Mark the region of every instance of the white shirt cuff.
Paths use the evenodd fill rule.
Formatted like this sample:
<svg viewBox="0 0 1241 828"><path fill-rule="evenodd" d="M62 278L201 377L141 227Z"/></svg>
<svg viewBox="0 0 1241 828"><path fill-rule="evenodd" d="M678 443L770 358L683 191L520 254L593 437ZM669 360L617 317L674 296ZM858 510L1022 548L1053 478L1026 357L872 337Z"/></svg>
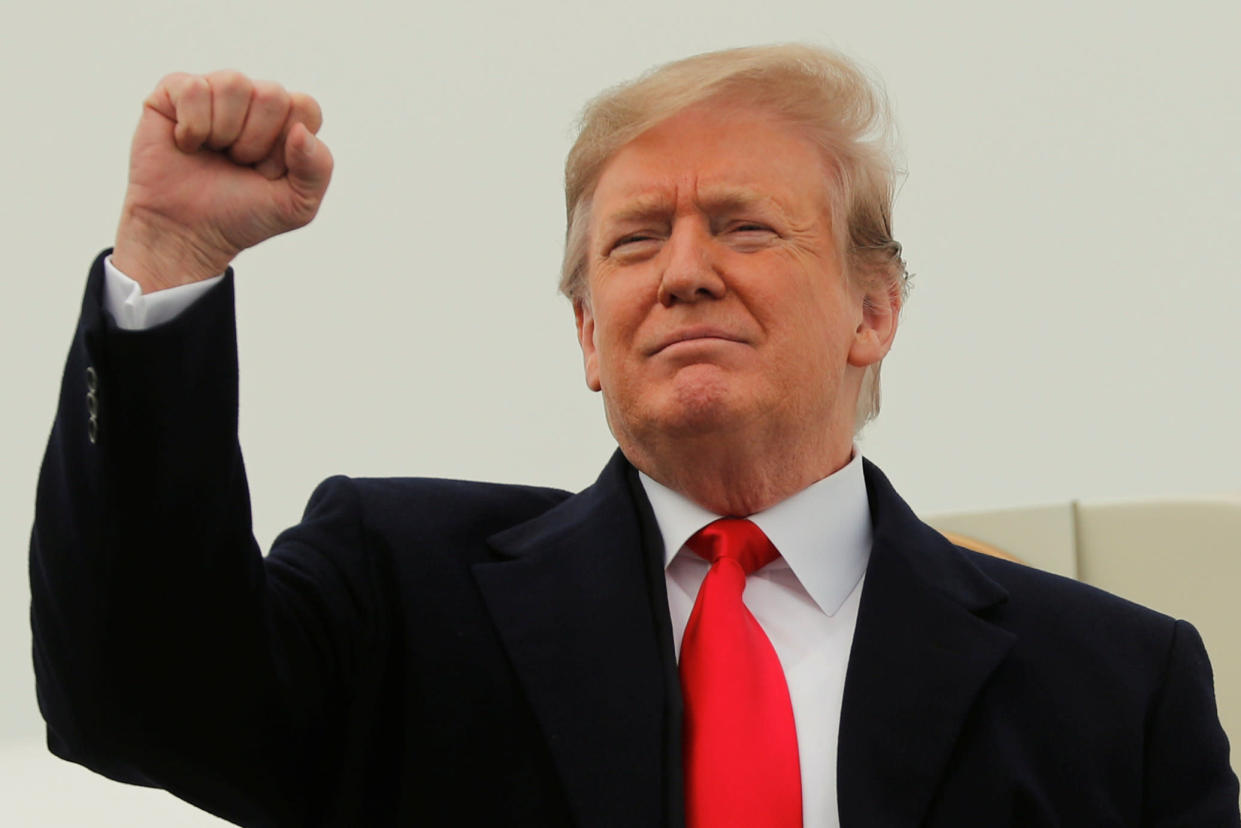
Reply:
<svg viewBox="0 0 1241 828"><path fill-rule="evenodd" d="M144 295L139 284L116 268L108 255L104 263L105 277L104 308L112 316L118 327L124 330L144 330L174 319L219 281L224 278L224 274L204 280L158 291Z"/></svg>

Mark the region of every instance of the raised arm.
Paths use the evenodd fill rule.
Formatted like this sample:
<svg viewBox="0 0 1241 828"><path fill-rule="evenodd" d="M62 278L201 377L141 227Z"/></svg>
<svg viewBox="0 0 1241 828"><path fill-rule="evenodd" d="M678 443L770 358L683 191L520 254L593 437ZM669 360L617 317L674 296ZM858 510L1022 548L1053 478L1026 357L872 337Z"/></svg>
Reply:
<svg viewBox="0 0 1241 828"><path fill-rule="evenodd" d="M242 825L306 825L328 770L335 723L328 712L348 679L338 665L340 648L367 637L354 606L342 610L322 593L365 594L366 584L325 583L349 579L349 566L320 556L323 545L356 550L349 496L319 499L322 508L284 542L302 550L295 567L266 565L251 532L249 495L237 435L237 374L231 274L173 321L141 332L120 331L104 314L102 256L92 271L64 374L57 414L41 471L31 543L32 622L38 695L53 752L120 780L162 787ZM129 183L113 262L150 292L222 273L237 252L312 219L330 178L332 159L326 146L312 136L322 118L313 99L232 73L167 76L146 101L133 144ZM314 636L319 629L332 630L334 640Z"/></svg>

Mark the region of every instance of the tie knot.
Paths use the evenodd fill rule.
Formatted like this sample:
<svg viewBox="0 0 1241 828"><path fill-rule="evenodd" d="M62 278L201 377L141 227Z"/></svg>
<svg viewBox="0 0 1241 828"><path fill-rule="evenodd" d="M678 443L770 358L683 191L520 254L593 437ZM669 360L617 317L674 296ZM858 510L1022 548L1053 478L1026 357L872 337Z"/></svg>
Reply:
<svg viewBox="0 0 1241 828"><path fill-rule="evenodd" d="M732 518L722 518L711 523L693 535L687 543L691 550L713 564L721 558L733 559L741 566L747 576L778 557L778 553L772 543L757 525L746 519Z"/></svg>

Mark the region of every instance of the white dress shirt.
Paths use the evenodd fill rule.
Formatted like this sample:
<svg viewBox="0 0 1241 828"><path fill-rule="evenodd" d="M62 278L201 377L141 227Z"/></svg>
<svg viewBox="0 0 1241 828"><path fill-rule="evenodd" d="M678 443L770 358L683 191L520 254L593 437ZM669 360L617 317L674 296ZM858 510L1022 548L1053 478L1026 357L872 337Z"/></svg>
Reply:
<svg viewBox="0 0 1241 828"><path fill-rule="evenodd" d="M223 278L223 274L205 280L145 294L137 282L127 276L112 265L111 255L105 258L104 308L112 316L118 327L124 330L140 330L153 327L174 318Z"/></svg>
<svg viewBox="0 0 1241 828"><path fill-rule="evenodd" d="M796 727L802 782L804 828L839 828L836 780L837 745L845 674L855 628L863 578L870 555L872 528L860 453L854 448L852 460L837 472L767 510L748 517L764 531L781 556L749 576L742 599L769 637L786 674ZM719 517L647 476L639 474L664 540L667 590L675 644L679 656L681 640L699 588L710 565L684 545L696 531Z"/></svg>
<svg viewBox="0 0 1241 828"><path fill-rule="evenodd" d="M749 516L773 542L781 557L749 576L742 599L771 639L788 681L797 734L802 781L804 828L839 828L836 779L837 746L844 681L856 621L862 583L871 550L872 528L860 454L855 446L852 459L844 468L765 511ZM719 517L644 474L639 474L664 540L667 590L676 650L679 658L681 639L699 588L710 565L683 545L694 533ZM121 329L142 330L173 319L223 276L144 295L138 284L115 268L106 258L104 306Z"/></svg>

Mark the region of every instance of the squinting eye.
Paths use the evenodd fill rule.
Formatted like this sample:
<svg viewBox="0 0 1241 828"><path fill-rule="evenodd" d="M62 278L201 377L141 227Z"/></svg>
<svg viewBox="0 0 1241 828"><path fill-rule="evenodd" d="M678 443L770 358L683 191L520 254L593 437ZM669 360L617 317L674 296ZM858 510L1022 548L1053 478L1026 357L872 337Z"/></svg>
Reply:
<svg viewBox="0 0 1241 828"><path fill-rule="evenodd" d="M624 247L636 245L646 242L651 242L656 241L655 237L649 234L643 234L639 233L622 237L612 244L610 251L617 251Z"/></svg>
<svg viewBox="0 0 1241 828"><path fill-rule="evenodd" d="M728 228L724 238L730 246L742 252L755 252L768 248L779 235L769 226L752 222L742 222Z"/></svg>

